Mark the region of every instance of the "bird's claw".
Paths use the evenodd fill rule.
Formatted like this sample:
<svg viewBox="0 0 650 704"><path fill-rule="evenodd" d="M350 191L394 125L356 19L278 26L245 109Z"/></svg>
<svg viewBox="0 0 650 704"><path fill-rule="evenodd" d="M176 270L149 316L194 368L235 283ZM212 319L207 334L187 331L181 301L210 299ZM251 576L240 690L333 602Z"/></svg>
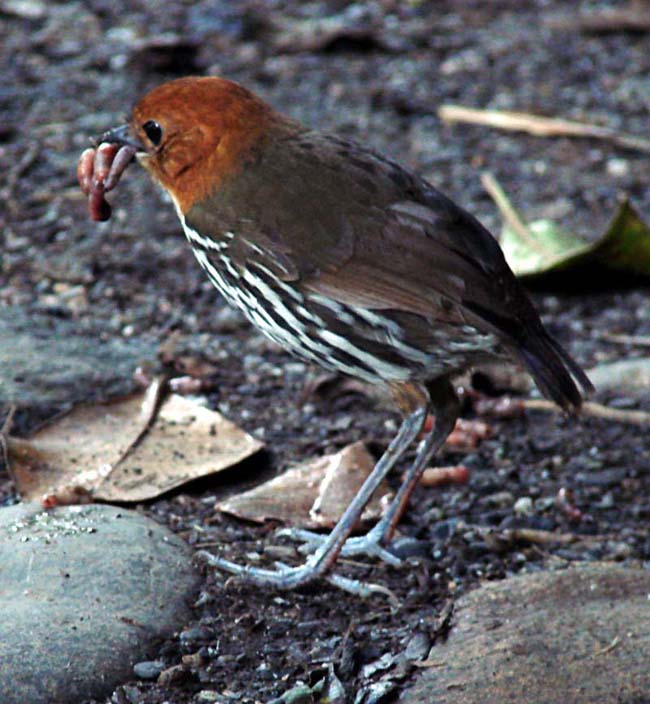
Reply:
<svg viewBox="0 0 650 704"><path fill-rule="evenodd" d="M269 586L281 589L292 589L307 583L314 578L313 569L309 562L299 567L291 567L281 562L275 562L275 570L260 568L248 565L241 565L219 557L205 551L200 551L196 555L214 568L228 572L249 582L262 586ZM390 600L394 607L399 607L401 603L397 596L389 589L381 585L362 581L334 574L326 574L321 577L331 585L358 597L365 598L378 594L382 594Z"/></svg>
<svg viewBox="0 0 650 704"><path fill-rule="evenodd" d="M393 566L399 566L403 561L387 548L382 545L384 534L383 530L376 531L377 526L364 535L347 539L339 554L344 557L353 557L362 556L378 558L384 562ZM325 542L328 536L299 528L286 528L278 530L276 535L285 537L304 543L298 550L304 554L310 554Z"/></svg>

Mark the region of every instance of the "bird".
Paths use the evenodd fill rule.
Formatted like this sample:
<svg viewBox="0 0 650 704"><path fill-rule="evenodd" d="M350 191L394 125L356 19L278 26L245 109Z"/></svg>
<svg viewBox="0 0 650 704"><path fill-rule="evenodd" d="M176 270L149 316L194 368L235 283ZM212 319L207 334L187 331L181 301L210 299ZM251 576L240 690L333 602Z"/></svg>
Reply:
<svg viewBox="0 0 650 704"><path fill-rule="evenodd" d="M569 413L577 413L593 385L579 365L546 329L526 292L509 267L497 240L475 217L421 177L374 150L349 139L310 128L286 116L239 83L215 76L191 76L174 79L150 90L135 104L127 123L106 131L99 141L114 150L124 148L169 195L196 260L223 297L264 334L298 358L381 388L392 397L402 417L397 433L334 528L314 542L303 565L277 565L275 569L239 564L211 554L210 564L255 584L290 590L329 575L339 555L373 555L393 564L400 563L389 543L422 472L453 429L460 412L453 377L482 362L517 359L533 377L541 393ZM383 479L418 439L430 411L436 416L431 431L419 442L414 460L384 515L365 535L350 537L363 510Z"/></svg>

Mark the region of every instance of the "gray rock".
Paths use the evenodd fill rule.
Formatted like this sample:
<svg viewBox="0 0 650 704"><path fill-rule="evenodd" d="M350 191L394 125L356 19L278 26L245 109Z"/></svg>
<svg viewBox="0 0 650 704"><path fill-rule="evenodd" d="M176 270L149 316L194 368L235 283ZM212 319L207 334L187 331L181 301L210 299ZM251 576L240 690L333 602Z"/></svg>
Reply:
<svg viewBox="0 0 650 704"><path fill-rule="evenodd" d="M118 684L133 677L133 665L151 656L156 641L171 635L190 618L189 605L199 580L191 564L191 548L165 528L136 512L105 505L62 507L45 512L38 504L24 504L0 509L0 701L4 704L70 704L90 698L100 699L110 694Z"/></svg>
<svg viewBox="0 0 650 704"><path fill-rule="evenodd" d="M609 704L646 701L650 688L650 609L648 598L650 591L650 570L624 568L605 563L580 566L561 571L537 573L486 585L459 600L448 639L434 647L428 657L440 665L424 671L415 684L402 694L401 701L417 704L503 704L510 702L561 702L565 704Z"/></svg>
<svg viewBox="0 0 650 704"><path fill-rule="evenodd" d="M92 398L102 399L126 393L134 388L133 372L140 362L155 358L155 345L134 339L116 339L101 341L99 330L81 329L76 321L40 314L29 314L19 307L0 307L0 403L16 405L19 411L37 409L42 414L47 415L47 411Z"/></svg>

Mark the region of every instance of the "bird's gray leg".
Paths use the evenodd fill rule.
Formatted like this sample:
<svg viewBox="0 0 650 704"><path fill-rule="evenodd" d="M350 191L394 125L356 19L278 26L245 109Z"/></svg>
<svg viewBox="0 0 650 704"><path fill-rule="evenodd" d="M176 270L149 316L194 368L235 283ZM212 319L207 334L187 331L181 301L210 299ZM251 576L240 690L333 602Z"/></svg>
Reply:
<svg viewBox="0 0 650 704"><path fill-rule="evenodd" d="M398 491L380 521L365 535L348 539L341 549L341 556L373 556L393 565L399 565L402 560L386 547L424 470L454 428L459 414L459 402L453 387L445 377L430 383L429 390L431 405L435 411L435 424L431 432L421 443L414 461L407 473ZM325 536L310 531L298 529L283 529L278 533L303 542L302 552L312 551L323 542Z"/></svg>
<svg viewBox="0 0 650 704"><path fill-rule="evenodd" d="M348 540L342 548L341 555L348 556L365 554L378 556L387 561L385 555L386 551L395 560L395 556L383 547L389 542L395 529L405 510L409 499L431 459L442 446L454 427L459 414L459 401L453 387L447 379L439 379L429 385L431 404L435 412L435 423L433 429L420 445L415 460L406 475L396 495L381 519L366 535Z"/></svg>
<svg viewBox="0 0 650 704"><path fill-rule="evenodd" d="M389 472L421 431L428 411L428 404L413 408L403 421L396 436L375 466L337 524L301 567L292 567L281 565L275 570L240 565L205 552L199 553L210 565L238 576L249 582L265 586L269 585L284 589L292 589L305 584L326 573L336 560L341 549L357 522L369 500ZM419 391L419 398L427 398L425 390L412 386Z"/></svg>

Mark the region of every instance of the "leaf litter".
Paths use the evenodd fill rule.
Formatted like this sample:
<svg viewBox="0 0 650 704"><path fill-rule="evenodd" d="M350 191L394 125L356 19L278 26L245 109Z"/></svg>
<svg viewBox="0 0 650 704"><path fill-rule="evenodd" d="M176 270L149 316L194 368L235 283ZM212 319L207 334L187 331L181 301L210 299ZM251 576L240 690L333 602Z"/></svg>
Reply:
<svg viewBox="0 0 650 704"><path fill-rule="evenodd" d="M357 442L345 447L341 451L304 462L261 485L217 504L219 510L243 519L259 522L274 519L287 524L310 528L330 528L334 526L373 468L376 461L362 442ZM361 516L362 523L381 517L382 510L392 495L387 485L384 481Z"/></svg>
<svg viewBox="0 0 650 704"><path fill-rule="evenodd" d="M164 395L164 383L156 379L146 390L107 403L81 404L39 429L28 439L8 437L6 443L9 467L22 500L42 500L45 505L86 502L94 500L130 502L152 499L192 480L226 470L254 454L263 447L263 443L247 433L218 413L176 394Z"/></svg>

